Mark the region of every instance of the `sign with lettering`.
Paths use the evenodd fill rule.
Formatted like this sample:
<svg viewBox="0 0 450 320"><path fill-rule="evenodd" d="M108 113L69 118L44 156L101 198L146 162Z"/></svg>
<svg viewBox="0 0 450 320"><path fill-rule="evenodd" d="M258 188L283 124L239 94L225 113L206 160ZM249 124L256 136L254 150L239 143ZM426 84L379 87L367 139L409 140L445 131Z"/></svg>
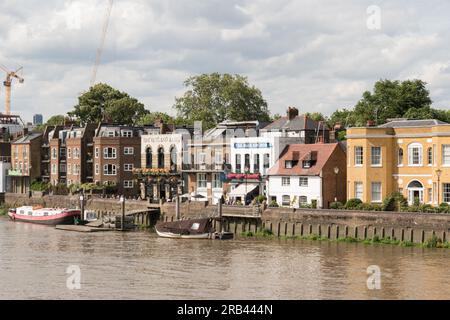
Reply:
<svg viewBox="0 0 450 320"><path fill-rule="evenodd" d="M235 143L234 146L235 149L257 149L270 148L272 144L268 143L252 143L248 142L246 143Z"/></svg>

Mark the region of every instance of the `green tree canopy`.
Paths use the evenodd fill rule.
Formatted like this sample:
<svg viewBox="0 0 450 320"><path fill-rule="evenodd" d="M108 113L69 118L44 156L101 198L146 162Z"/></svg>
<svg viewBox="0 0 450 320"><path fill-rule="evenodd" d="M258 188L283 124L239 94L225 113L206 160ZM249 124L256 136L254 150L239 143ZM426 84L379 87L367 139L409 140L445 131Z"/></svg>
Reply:
<svg viewBox="0 0 450 320"><path fill-rule="evenodd" d="M368 120L373 120L377 125L386 123L388 118L409 118L414 119L433 118L433 112L430 106L432 102L425 82L420 79L402 81L382 80L377 81L374 86L373 92L367 91L363 93L362 97L353 108L353 110L343 109L335 111L331 116L329 120L329 125L333 126L336 122L340 122L345 126L365 126Z"/></svg>
<svg viewBox="0 0 450 320"><path fill-rule="evenodd" d="M132 125L145 114L148 113L143 104L136 99L129 96L127 93L119 91L106 84L99 83L89 89L90 90L82 94L78 99L78 103L74 108L74 110L68 113L72 117L78 120L82 123L108 121L119 124Z"/></svg>
<svg viewBox="0 0 450 320"><path fill-rule="evenodd" d="M225 120L233 120L240 121L251 120L270 121L270 115L267 104L262 95L261 91L255 87L249 85L247 78L239 75L213 73L211 74L204 74L188 78L184 84L188 89L182 97L177 98L174 107L178 111L178 116L187 123L192 123L195 121L203 121L204 128L208 129Z"/></svg>
<svg viewBox="0 0 450 320"><path fill-rule="evenodd" d="M150 125L155 124L156 120L161 119L164 123L169 124L177 124L177 119L165 113L161 112L151 112L142 116L137 122L138 125Z"/></svg>

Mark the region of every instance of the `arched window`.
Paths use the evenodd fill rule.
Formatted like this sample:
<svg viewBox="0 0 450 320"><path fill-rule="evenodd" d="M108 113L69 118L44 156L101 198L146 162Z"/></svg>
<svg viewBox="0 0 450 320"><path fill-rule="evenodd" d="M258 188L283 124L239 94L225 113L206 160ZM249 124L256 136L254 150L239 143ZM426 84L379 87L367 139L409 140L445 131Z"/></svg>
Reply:
<svg viewBox="0 0 450 320"><path fill-rule="evenodd" d="M403 165L403 150L404 149L400 148L398 150L398 165Z"/></svg>
<svg viewBox="0 0 450 320"><path fill-rule="evenodd" d="M411 166L421 166L423 162L422 163L423 155L423 148L421 144L417 143L413 143L408 146L408 164Z"/></svg>
<svg viewBox="0 0 450 320"><path fill-rule="evenodd" d="M177 169L177 148L174 146L173 146L170 151L170 168L172 171L176 171Z"/></svg>
<svg viewBox="0 0 450 320"><path fill-rule="evenodd" d="M160 147L158 150L158 168L164 168L164 151L163 147Z"/></svg>
<svg viewBox="0 0 450 320"><path fill-rule="evenodd" d="M149 146L146 150L146 168L152 168L152 150Z"/></svg>

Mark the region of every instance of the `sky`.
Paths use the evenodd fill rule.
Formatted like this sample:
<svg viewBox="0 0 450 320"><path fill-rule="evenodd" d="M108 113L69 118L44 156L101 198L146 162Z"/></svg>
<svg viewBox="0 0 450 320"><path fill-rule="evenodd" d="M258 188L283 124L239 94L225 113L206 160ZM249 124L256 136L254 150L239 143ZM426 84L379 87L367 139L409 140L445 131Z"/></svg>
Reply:
<svg viewBox="0 0 450 320"><path fill-rule="evenodd" d="M284 114L288 106L295 106L302 112L321 112L328 116L338 108L354 106L365 90L370 90L378 79L421 79L427 81L434 107L450 108L450 91L446 89L450 83L450 1L442 0L427 1L303 0L115 0L101 63L96 82L104 82L139 99L151 111L162 111L172 114L175 97L181 96L185 90L183 83L186 78L199 74L216 72L245 75L250 83L261 90L272 114ZM109 0L0 0L0 63L11 69L23 66L24 84L14 82L12 92L12 112L29 122L35 113L42 113L45 119L54 114L64 114L73 108L80 93L88 90ZM4 110L4 88L0 86L0 110Z"/></svg>

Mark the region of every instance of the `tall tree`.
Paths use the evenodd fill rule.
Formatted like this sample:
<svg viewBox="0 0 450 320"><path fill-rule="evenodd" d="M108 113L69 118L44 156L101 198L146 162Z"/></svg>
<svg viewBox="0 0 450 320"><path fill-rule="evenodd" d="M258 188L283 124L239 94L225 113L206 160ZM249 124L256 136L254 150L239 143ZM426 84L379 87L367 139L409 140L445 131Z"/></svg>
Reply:
<svg viewBox="0 0 450 320"><path fill-rule="evenodd" d="M106 120L114 123L130 125L135 123L138 119L148 112L145 108L143 104L136 99L131 97L126 93L113 88L109 85L100 83L90 88L90 90L82 94L78 99L78 104L73 108L75 109L67 114L77 119L82 123L95 122L100 122Z"/></svg>
<svg viewBox="0 0 450 320"><path fill-rule="evenodd" d="M205 129L210 128L225 120L234 120L238 121L251 120L270 121L270 115L267 104L262 95L261 91L255 87L249 85L247 78L239 75L213 73L211 74L204 74L188 78L184 83L187 88L187 90L183 96L176 99L174 107L177 111L179 116L188 123L192 123L195 121L202 121Z"/></svg>

